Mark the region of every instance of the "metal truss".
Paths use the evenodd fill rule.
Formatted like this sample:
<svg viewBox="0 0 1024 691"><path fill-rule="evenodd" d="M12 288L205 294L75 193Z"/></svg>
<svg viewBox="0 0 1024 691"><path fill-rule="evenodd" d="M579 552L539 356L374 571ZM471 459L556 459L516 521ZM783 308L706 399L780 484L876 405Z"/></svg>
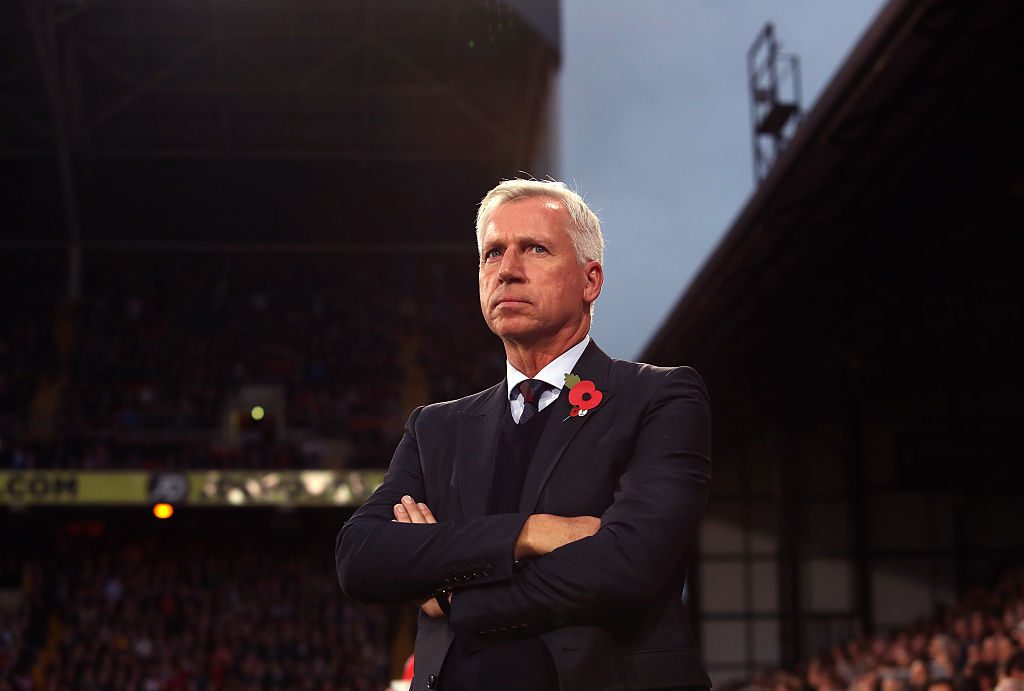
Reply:
<svg viewBox="0 0 1024 691"><path fill-rule="evenodd" d="M508 163L520 162L536 129L543 91L534 82L546 82L557 59L521 25L514 30L514 15L506 10L496 23L505 28L507 54L516 56L516 64L495 64L493 48L467 49L490 20L482 3L448 0L430 4L365 0L317 4L316 0L247 12L217 0L198 0L169 8L135 0L87 0L69 7L61 0L21 0L22 16L12 16L9 45L27 50L0 63L0 111L7 112L18 131L0 145L0 157L74 157L392 160L506 159ZM422 132L418 146L396 141L396 131ZM404 14L416 5L421 9L409 19Z"/></svg>

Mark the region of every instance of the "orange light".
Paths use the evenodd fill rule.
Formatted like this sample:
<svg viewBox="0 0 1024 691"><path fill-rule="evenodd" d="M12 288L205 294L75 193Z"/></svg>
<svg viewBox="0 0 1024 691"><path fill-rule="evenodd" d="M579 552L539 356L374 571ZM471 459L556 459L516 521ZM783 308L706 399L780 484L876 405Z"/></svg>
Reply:
<svg viewBox="0 0 1024 691"><path fill-rule="evenodd" d="M161 519L166 519L171 517L174 513L174 509L172 505L167 503L158 503L153 506L153 513L156 518Z"/></svg>

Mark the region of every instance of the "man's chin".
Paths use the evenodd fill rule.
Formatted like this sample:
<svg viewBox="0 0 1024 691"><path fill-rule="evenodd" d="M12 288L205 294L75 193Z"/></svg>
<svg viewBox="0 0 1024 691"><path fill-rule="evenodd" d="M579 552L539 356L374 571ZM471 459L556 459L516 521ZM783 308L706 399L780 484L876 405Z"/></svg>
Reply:
<svg viewBox="0 0 1024 691"><path fill-rule="evenodd" d="M533 321L522 309L509 308L504 302L502 305L494 307L489 313L490 317L489 322L492 329L504 331L511 330L518 330L525 327Z"/></svg>
<svg viewBox="0 0 1024 691"><path fill-rule="evenodd" d="M504 320L491 324L491 330L500 338L504 341L520 342L529 342L535 340L538 335L538 330L536 324L530 323L524 323L517 320Z"/></svg>

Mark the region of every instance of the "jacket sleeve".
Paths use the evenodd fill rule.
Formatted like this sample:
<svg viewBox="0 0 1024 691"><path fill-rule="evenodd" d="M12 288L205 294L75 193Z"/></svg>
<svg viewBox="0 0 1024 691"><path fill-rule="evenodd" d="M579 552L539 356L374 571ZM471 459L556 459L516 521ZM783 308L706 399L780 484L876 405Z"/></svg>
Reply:
<svg viewBox="0 0 1024 691"><path fill-rule="evenodd" d="M706 389L699 375L689 367L672 369L645 411L632 456L621 475L613 502L601 517L601 527L594 536L573 542L527 563L509 582L461 591L453 595L451 624L457 635L480 635L501 632L538 633L570 624L619 606L648 602L665 585L694 538L707 501L711 476L710 451L710 407Z"/></svg>
<svg viewBox="0 0 1024 691"><path fill-rule="evenodd" d="M514 546L528 514L501 514L457 521L442 521L436 524L405 524L394 522L392 508L406 493L418 501L425 501L426 493L416 429L423 408L417 408L410 417L382 484L342 527L336 539L336 568L341 587L351 598L368 603L387 604L427 597L441 587L454 588L505 581L512 576Z"/></svg>

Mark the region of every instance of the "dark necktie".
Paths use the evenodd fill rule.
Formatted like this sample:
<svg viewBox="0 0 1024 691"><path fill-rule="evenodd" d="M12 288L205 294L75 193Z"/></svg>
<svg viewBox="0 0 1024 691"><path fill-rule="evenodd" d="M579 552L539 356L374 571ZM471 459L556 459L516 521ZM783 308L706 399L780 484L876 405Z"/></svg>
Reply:
<svg viewBox="0 0 1024 691"><path fill-rule="evenodd" d="M542 380L528 379L520 383L518 387L523 396L524 402L524 408L518 423L521 425L530 420L538 411L539 400L542 393L552 386Z"/></svg>

